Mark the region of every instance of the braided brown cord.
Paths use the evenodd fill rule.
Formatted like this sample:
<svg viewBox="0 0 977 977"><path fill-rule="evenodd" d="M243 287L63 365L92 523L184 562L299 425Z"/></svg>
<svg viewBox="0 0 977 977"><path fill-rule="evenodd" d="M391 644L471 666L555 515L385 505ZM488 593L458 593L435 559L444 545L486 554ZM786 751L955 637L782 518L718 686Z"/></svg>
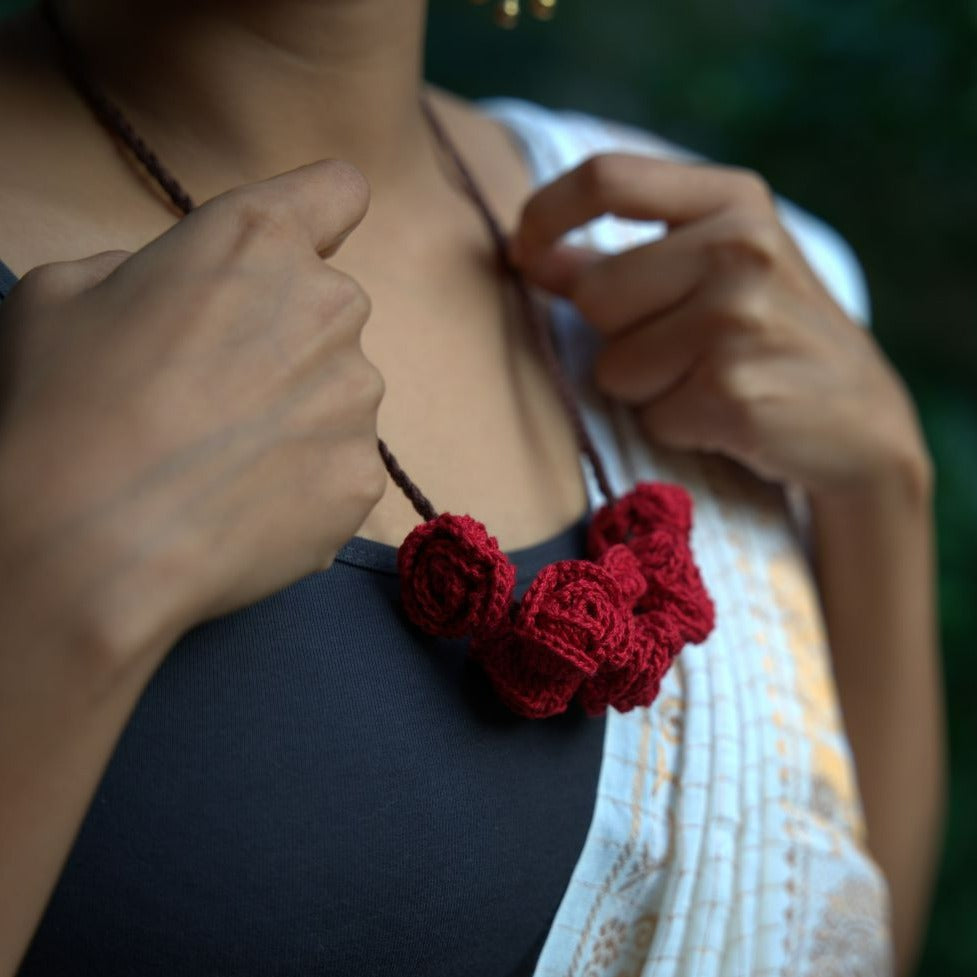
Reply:
<svg viewBox="0 0 977 977"><path fill-rule="evenodd" d="M59 55L66 73L101 123L125 143L150 174L160 185L178 209L187 214L195 207L192 200L175 179L165 169L156 156L136 133L117 105L92 84L81 55L70 43L53 0L41 0L41 13L53 32L58 44Z"/></svg>
<svg viewBox="0 0 977 977"><path fill-rule="evenodd" d="M438 516L437 511L416 484L410 479L386 444L382 439L378 439L378 447L386 468L395 484L403 491L418 513L426 521L434 519Z"/></svg>
<svg viewBox="0 0 977 977"><path fill-rule="evenodd" d="M578 443L588 458L601 491L607 502L613 502L615 497L610 487L603 464L586 429L570 385L562 369L555 349L548 319L540 315L534 304L524 277L508 258L505 235L464 161L445 131L426 98L422 97L421 106L435 136L456 167L467 193L483 218L496 249L500 270L511 277L545 363L555 382L574 429ZM93 84L81 55L73 46L61 21L54 0L41 0L40 10L57 41L60 59L66 74L102 125L125 144L183 214L187 214L195 208L192 199L133 128L118 106ZM437 511L416 484L411 480L383 440L378 438L378 448L388 473L425 522L437 517Z"/></svg>
<svg viewBox="0 0 977 977"><path fill-rule="evenodd" d="M531 325L545 365L553 378L574 430L578 445L588 458L600 490L608 504L616 500L602 461L587 431L573 391L560 362L553 340L550 318L541 313L534 303L525 279L521 272L509 259L506 236L478 186L470 169L451 140L427 99L422 97L421 104L431 128L443 149L449 157L462 179L465 191L475 204L484 220L495 245L501 270L511 277L524 312Z"/></svg>

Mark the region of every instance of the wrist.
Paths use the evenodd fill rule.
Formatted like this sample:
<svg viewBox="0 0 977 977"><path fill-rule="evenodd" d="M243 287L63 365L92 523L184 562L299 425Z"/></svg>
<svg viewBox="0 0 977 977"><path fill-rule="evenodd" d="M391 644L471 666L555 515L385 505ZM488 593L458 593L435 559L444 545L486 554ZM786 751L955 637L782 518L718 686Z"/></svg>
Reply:
<svg viewBox="0 0 977 977"><path fill-rule="evenodd" d="M69 547L63 539L56 542L4 533L0 540L0 577L6 581L0 599L0 620L4 629L4 645L9 655L47 659L44 670L75 677L77 691L97 696L135 674L148 678L179 633L167 628L158 595L146 579L147 568L131 566L118 573L105 572L105 561L83 546ZM0 511L0 524L5 522Z"/></svg>
<svg viewBox="0 0 977 977"><path fill-rule="evenodd" d="M808 491L808 499L814 515L838 512L867 515L887 512L926 513L930 511L934 492L935 478L933 463L921 436L903 441L895 447L880 454L870 468L843 482Z"/></svg>
<svg viewBox="0 0 977 977"><path fill-rule="evenodd" d="M13 650L43 647L90 689L103 688L133 672L141 674L156 667L182 629L177 626L180 575L159 567L151 550L131 528L139 523L132 513L108 505L86 502L75 507L63 504L65 492L45 491L42 479L25 477L31 466L23 462L22 438L14 445L9 438L0 444L0 578L5 582L0 598L0 617L5 633L5 645Z"/></svg>
<svg viewBox="0 0 977 977"><path fill-rule="evenodd" d="M892 601L903 603L920 601L924 604L932 599L932 577L934 572L933 469L928 455L923 450L893 457L885 468L878 469L873 477L841 489L810 496L810 505L813 555L820 587L829 577L835 580L835 592L864 593L867 579L894 589L902 596L892 596ZM920 610L918 620L929 619L932 612Z"/></svg>

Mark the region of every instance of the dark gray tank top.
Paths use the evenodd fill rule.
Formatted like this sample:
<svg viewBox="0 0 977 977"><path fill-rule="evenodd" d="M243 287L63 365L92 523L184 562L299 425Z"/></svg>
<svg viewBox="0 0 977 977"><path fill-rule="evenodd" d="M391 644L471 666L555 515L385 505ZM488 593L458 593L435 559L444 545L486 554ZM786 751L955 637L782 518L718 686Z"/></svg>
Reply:
<svg viewBox="0 0 977 977"><path fill-rule="evenodd" d="M531 974L584 842L594 807L605 721L586 717L575 703L563 716L541 721L522 719L502 707L480 669L465 657L465 642L428 639L407 625L400 612L394 548L355 537L344 546L330 570L311 575L238 612L198 625L178 642L148 685L117 745L18 977L513 977ZM508 553L519 570L518 596L545 563L583 555L588 514L574 525L535 546ZM17 280L0 262L0 298Z"/></svg>

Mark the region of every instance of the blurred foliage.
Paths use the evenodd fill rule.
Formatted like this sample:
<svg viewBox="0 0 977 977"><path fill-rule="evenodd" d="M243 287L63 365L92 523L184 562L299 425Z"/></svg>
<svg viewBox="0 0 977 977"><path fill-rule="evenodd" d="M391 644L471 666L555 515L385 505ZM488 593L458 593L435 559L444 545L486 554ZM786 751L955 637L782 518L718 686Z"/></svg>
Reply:
<svg viewBox="0 0 977 977"><path fill-rule="evenodd" d="M554 23L538 24L529 17L512 33L493 28L489 10L471 8L462 0L433 0L428 60L429 78L469 97L507 94L632 122L722 161L757 168L780 193L833 224L854 246L865 268L872 294L875 334L916 398L937 467L942 639L946 665L952 772L950 820L929 938L919 974L973 977L977 963L977 711L972 700L977 682L977 381L977 0L681 0L564 0ZM0 14L25 5L17 0L0 0Z"/></svg>
<svg viewBox="0 0 977 977"><path fill-rule="evenodd" d="M470 97L507 94L632 122L725 162L748 166L762 172L778 192L833 224L853 245L865 268L872 294L874 332L915 396L937 467L941 610L951 746L951 803L947 839L930 930L919 974L958 977L977 975L977 711L973 697L977 686L977 393L977 2L973 0L700 0L563 0L555 22L540 25L527 17L514 33L493 29L487 10L470 9L460 0L433 0L428 66L429 78Z"/></svg>

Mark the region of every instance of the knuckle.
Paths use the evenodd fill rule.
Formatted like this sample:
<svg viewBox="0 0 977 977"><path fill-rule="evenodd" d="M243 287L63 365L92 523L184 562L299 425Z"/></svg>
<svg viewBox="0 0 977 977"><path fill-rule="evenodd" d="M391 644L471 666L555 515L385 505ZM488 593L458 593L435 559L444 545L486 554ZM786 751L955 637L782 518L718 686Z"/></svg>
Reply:
<svg viewBox="0 0 977 977"><path fill-rule="evenodd" d="M232 188L213 199L211 210L214 218L238 247L259 238L284 236L287 231L287 224L281 211L281 206L274 191L265 186L251 186Z"/></svg>
<svg viewBox="0 0 977 977"><path fill-rule="evenodd" d="M378 452L374 452L374 460L365 479L365 489L369 502L374 506L385 494L388 478L388 474Z"/></svg>
<svg viewBox="0 0 977 977"><path fill-rule="evenodd" d="M591 197L602 197L608 195L620 183L623 155L614 153L601 153L590 157L580 166L579 175L584 188Z"/></svg>
<svg viewBox="0 0 977 977"><path fill-rule="evenodd" d="M697 382L704 395L716 404L721 404L724 409L732 409L739 403L743 393L736 371L726 357L715 352L704 359L697 372Z"/></svg>
<svg viewBox="0 0 977 977"><path fill-rule="evenodd" d="M367 361L367 369L363 384L363 394L369 407L375 412L381 404L386 393L386 383L379 369L369 361Z"/></svg>
<svg viewBox="0 0 977 977"><path fill-rule="evenodd" d="M361 352L354 363L347 372L345 393L350 404L374 419L386 391L385 382L379 370ZM371 428L375 434L375 423Z"/></svg>
<svg viewBox="0 0 977 977"><path fill-rule="evenodd" d="M774 193L769 183L762 175L755 171L747 168L734 168L733 172L738 186L739 194L743 199L751 202L760 203L773 206L774 201Z"/></svg>
<svg viewBox="0 0 977 977"><path fill-rule="evenodd" d="M722 427L734 440L737 446L744 450L753 450L759 441L760 415L762 403L753 374L748 365L736 363L725 357L714 354L703 362L698 372L696 379L702 393L709 401L717 418L721 418Z"/></svg>
<svg viewBox="0 0 977 977"><path fill-rule="evenodd" d="M772 310L770 296L765 289L757 287L745 287L738 290L714 315L718 333L723 338L745 338L753 340L764 340L770 336L773 329L771 321Z"/></svg>
<svg viewBox="0 0 977 977"><path fill-rule="evenodd" d="M740 329L755 339L765 339L772 332L770 296L766 290L761 288L745 289L735 306L735 314L740 325Z"/></svg>
<svg viewBox="0 0 977 977"><path fill-rule="evenodd" d="M358 333L366 323L372 311L372 303L369 296L355 278L343 272L327 267L327 274L320 277L321 311L327 319L340 318Z"/></svg>
<svg viewBox="0 0 977 977"><path fill-rule="evenodd" d="M344 410L356 417L357 430L366 429L372 438L376 436L376 417L379 406L385 393L385 383L379 371L357 347L337 373L336 386L331 393L335 403L344 404Z"/></svg>
<svg viewBox="0 0 977 977"><path fill-rule="evenodd" d="M372 508L384 494L387 480L387 472L379 452L376 437L361 439L350 460L351 477L349 483L351 493L356 500Z"/></svg>
<svg viewBox="0 0 977 977"><path fill-rule="evenodd" d="M356 280L347 276L348 281L344 283L344 305L355 322L361 327L365 324L372 312L372 302L368 294Z"/></svg>
<svg viewBox="0 0 977 977"><path fill-rule="evenodd" d="M779 254L781 242L781 234L774 221L768 218L742 214L729 221L726 231L713 242L713 257L720 265L731 265L738 269L747 268L763 272L770 271L776 264Z"/></svg>

